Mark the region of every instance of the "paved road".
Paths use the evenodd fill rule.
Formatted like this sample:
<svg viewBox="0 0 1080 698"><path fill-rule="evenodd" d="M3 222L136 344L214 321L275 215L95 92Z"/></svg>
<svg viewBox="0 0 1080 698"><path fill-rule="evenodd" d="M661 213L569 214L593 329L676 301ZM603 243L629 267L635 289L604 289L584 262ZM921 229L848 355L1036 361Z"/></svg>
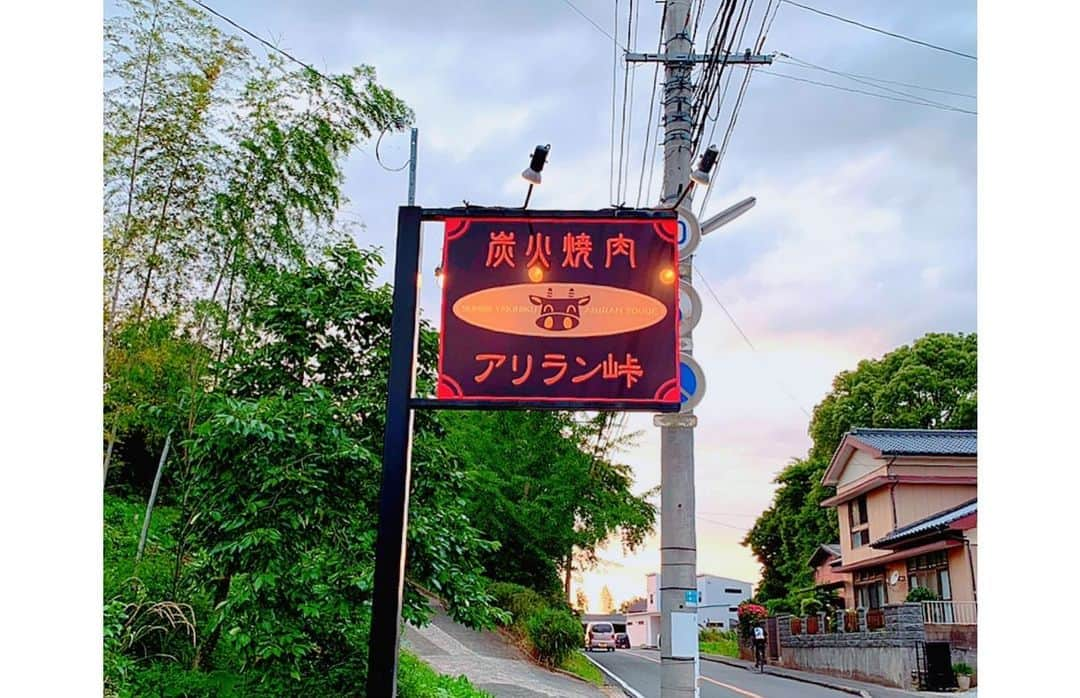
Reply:
<svg viewBox="0 0 1080 698"><path fill-rule="evenodd" d="M850 698L850 694L830 689L765 674L759 674L724 664L701 661L699 685L701 698ZM651 650L633 649L607 653L599 652L588 655L621 679L645 698L660 698L659 653Z"/></svg>

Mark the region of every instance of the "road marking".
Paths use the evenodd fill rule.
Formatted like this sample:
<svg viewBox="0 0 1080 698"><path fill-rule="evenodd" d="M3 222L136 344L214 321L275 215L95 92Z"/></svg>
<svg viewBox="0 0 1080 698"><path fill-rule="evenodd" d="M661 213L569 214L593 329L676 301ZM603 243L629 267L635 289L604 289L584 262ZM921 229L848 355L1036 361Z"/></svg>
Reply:
<svg viewBox="0 0 1080 698"><path fill-rule="evenodd" d="M750 698L765 698L759 694L722 682L703 675L699 675L699 681L703 680L728 689L734 692ZM627 654L659 664L660 660L647 656L638 654L630 650Z"/></svg>
<svg viewBox="0 0 1080 698"><path fill-rule="evenodd" d="M706 676L699 676L699 680L704 680L723 687L740 694L748 697L749 698L763 698L763 696L737 687L732 685L721 682Z"/></svg>
<svg viewBox="0 0 1080 698"><path fill-rule="evenodd" d="M584 653L585 658L618 683L623 690L628 693L634 698L644 698L641 694L631 687L619 677L611 671Z"/></svg>

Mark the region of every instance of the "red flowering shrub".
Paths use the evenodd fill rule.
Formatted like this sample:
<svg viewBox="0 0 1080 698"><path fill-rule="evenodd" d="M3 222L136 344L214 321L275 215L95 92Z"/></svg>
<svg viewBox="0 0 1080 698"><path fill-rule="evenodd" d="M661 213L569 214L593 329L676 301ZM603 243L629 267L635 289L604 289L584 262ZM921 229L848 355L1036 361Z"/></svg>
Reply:
<svg viewBox="0 0 1080 698"><path fill-rule="evenodd" d="M747 601L740 604L738 608L738 616L740 635L743 639L749 639L752 634L752 628L760 621L764 620L768 615L766 608L760 605Z"/></svg>

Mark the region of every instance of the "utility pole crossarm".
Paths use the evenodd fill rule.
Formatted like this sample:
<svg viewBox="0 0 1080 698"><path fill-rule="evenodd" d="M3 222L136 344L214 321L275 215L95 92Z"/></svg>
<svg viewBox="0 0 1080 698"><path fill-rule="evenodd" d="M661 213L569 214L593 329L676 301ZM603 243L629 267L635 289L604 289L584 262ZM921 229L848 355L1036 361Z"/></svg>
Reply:
<svg viewBox="0 0 1080 698"><path fill-rule="evenodd" d="M672 53L668 54L654 53L640 53L626 52L625 59L629 62L654 62L694 64L703 63L709 63L714 61L725 64L771 65L773 61L773 54L751 54L748 49L744 54L729 54L722 56L715 56L711 54L683 53Z"/></svg>

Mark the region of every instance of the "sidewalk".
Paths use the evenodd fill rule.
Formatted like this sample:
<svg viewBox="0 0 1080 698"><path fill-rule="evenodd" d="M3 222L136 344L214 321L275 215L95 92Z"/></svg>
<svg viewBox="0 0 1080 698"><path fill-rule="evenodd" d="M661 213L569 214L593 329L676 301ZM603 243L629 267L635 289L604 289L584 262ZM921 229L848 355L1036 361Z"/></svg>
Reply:
<svg viewBox="0 0 1080 698"><path fill-rule="evenodd" d="M464 675L478 688L489 692L498 698L605 698L611 695L619 695L570 676L546 670L531 661L496 632L476 631L454 622L434 600L432 604L436 612L430 624L421 629L406 625L402 644L439 672L451 676Z"/></svg>
<svg viewBox="0 0 1080 698"><path fill-rule="evenodd" d="M911 696L940 696L947 695L966 698L977 698L977 689L973 687L970 691L945 693L925 691L912 691L863 682L777 666L770 665L765 668L765 673L797 681L823 686L867 698L907 698ZM753 662L724 656L703 654L700 656L702 661L712 661L753 671L754 667Z"/></svg>

